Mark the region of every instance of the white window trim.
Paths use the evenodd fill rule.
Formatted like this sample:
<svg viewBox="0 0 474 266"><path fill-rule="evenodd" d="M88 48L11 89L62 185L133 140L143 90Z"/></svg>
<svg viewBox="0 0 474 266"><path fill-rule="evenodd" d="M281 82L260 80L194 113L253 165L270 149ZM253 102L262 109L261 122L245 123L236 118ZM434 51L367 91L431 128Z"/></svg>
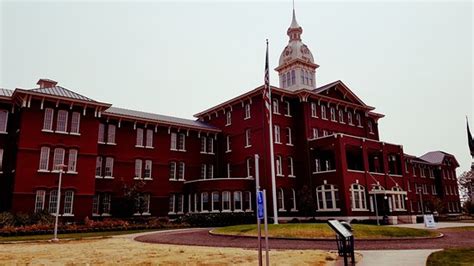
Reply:
<svg viewBox="0 0 474 266"><path fill-rule="evenodd" d="M325 185L318 186L316 189L316 204L318 208L316 211L319 212L336 211L340 211L340 208L337 208L337 202L335 198L336 192L339 189L332 185L328 185L331 186L329 190L324 189L326 188L323 187L329 184L325 184ZM331 200L333 203L334 208L327 208L326 196L325 192L330 190L331 194ZM322 199L323 206L319 206L319 191L321 191Z"/></svg>
<svg viewBox="0 0 474 266"><path fill-rule="evenodd" d="M289 210L292 212L296 212L298 211L296 201L296 193L294 189L290 189L292 190L293 200L293 207Z"/></svg>
<svg viewBox="0 0 474 266"><path fill-rule="evenodd" d="M223 191L222 194L222 198L221 202L222 212L231 212L232 208L231 194L230 191ZM224 208L225 203L224 196L224 195L228 195L228 209Z"/></svg>

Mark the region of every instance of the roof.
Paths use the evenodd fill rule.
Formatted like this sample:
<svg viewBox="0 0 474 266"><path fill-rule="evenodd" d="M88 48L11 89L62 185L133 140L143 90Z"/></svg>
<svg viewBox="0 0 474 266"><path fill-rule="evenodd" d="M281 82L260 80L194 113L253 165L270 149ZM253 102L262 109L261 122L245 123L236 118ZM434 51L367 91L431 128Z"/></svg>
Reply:
<svg viewBox="0 0 474 266"><path fill-rule="evenodd" d="M325 91L337 85L341 85L359 104L365 107L369 107L353 92L340 80L338 80L322 86L313 90L314 93L320 94ZM373 109L375 108L371 107L369 108Z"/></svg>
<svg viewBox="0 0 474 266"><path fill-rule="evenodd" d="M13 93L13 90L6 89L2 88L0 88L0 97L11 97Z"/></svg>
<svg viewBox="0 0 474 266"><path fill-rule="evenodd" d="M64 97L73 99L85 101L92 102L96 103L97 101L94 100L67 89L63 87L59 86L54 86L56 87L44 88L38 88L32 89L29 91L56 96Z"/></svg>
<svg viewBox="0 0 474 266"><path fill-rule="evenodd" d="M448 153L441 151L431 151L433 152L429 152L419 157L420 158L431 163L436 164L441 164L446 156L449 156L454 157L454 156Z"/></svg>
<svg viewBox="0 0 474 266"><path fill-rule="evenodd" d="M157 114L145 112L126 109L122 108L115 107L111 107L106 110L103 114L107 114L121 116L125 117L142 119L155 121L158 123L171 124L181 126L201 129L205 130L220 131L220 130L214 127L199 121L168 116Z"/></svg>

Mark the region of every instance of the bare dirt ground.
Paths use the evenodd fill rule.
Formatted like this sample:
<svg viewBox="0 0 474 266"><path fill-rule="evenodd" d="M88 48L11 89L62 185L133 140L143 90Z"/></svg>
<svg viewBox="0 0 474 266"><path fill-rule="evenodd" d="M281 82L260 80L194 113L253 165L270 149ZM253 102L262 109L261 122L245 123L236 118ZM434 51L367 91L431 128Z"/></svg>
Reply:
<svg viewBox="0 0 474 266"><path fill-rule="evenodd" d="M256 250L237 248L182 246L163 244L150 244L136 241L126 237L115 237L103 239L70 241L63 241L59 243L29 243L0 245L0 265L16 265L20 264L43 265L69 265L73 264L110 265L227 265L254 265L258 263ZM334 265L337 257L335 253L316 250L271 250L270 255L272 265Z"/></svg>

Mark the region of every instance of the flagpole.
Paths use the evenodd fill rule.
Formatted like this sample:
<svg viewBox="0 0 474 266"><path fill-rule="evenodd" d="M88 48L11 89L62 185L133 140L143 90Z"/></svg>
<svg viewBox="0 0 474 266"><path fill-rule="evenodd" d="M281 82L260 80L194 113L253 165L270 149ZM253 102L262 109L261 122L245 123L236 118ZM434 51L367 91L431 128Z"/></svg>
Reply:
<svg viewBox="0 0 474 266"><path fill-rule="evenodd" d="M265 80L268 92L268 101L267 106L269 125L269 131L270 153L271 179L272 185L272 195L273 201L272 199L273 206L274 224L278 224L278 218L277 201L276 188L275 165L274 153L273 136L272 108L272 102L271 91L269 71L268 56L268 38L266 41L267 48L266 46L266 64L265 68L266 74Z"/></svg>

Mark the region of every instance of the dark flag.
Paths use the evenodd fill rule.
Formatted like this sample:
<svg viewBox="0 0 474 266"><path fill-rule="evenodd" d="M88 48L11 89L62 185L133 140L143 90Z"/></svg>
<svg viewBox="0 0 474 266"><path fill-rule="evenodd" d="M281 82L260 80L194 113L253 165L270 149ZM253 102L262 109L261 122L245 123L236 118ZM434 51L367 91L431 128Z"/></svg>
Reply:
<svg viewBox="0 0 474 266"><path fill-rule="evenodd" d="M472 136L470 131L469 126L467 119L466 117L467 129L468 139L468 143L470 151L472 157L474 157L474 140Z"/></svg>
<svg viewBox="0 0 474 266"><path fill-rule="evenodd" d="M264 81L265 85L264 86L263 97L265 105L265 113L268 125L269 123L270 125L271 105L270 97L271 93L270 90L269 73L268 54L268 41L267 39L266 46L267 44L266 51L265 70Z"/></svg>

